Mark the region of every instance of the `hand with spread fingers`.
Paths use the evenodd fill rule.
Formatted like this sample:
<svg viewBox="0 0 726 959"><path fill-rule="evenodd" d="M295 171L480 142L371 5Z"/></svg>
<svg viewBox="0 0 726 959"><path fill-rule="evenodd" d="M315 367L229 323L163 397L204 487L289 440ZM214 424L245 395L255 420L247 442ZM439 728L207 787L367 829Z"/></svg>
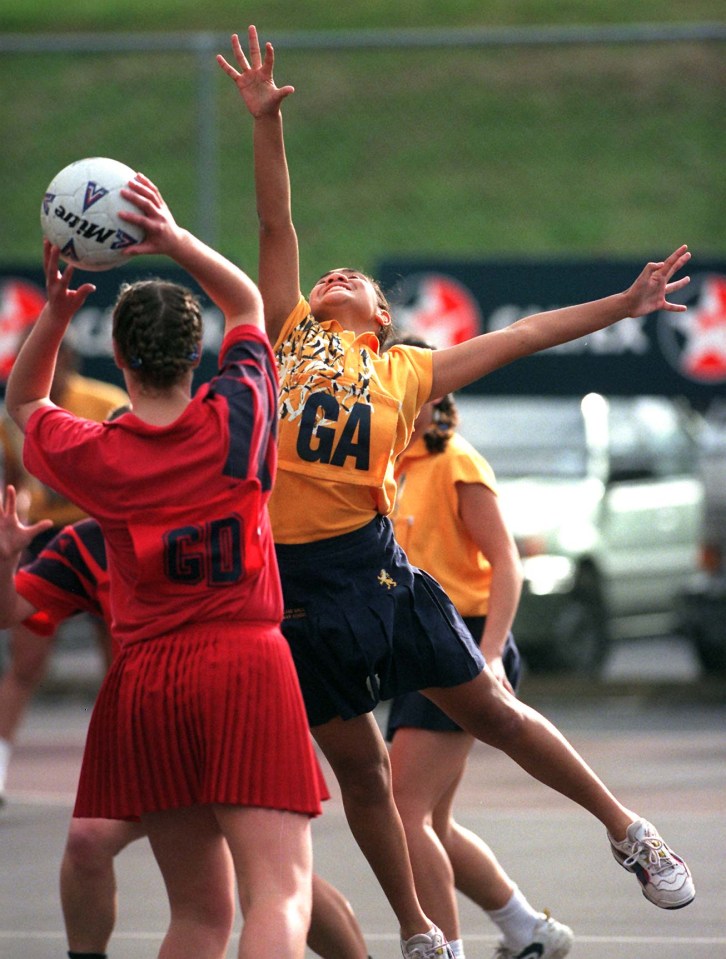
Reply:
<svg viewBox="0 0 726 959"><path fill-rule="evenodd" d="M232 48L239 69L235 69L222 55L217 55L217 62L227 75L233 79L251 114L256 117L278 113L281 102L294 91L294 87L288 85L281 88L276 87L273 77L274 51L271 43L266 43L264 60L261 53L258 35L255 25L248 28L249 48L249 60L244 52L237 34L232 35Z"/></svg>

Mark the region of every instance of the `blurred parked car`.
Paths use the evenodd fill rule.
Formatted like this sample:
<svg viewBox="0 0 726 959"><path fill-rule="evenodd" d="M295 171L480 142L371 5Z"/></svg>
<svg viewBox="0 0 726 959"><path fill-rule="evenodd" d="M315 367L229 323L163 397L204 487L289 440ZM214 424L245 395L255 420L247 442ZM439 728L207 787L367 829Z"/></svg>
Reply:
<svg viewBox="0 0 726 959"><path fill-rule="evenodd" d="M700 569L688 584L682 596L680 632L690 639L705 670L712 674L726 674L726 404L716 408L706 418L699 442L699 471L704 485L705 509L701 534Z"/></svg>
<svg viewBox="0 0 726 959"><path fill-rule="evenodd" d="M519 546L526 580L514 626L517 642L532 671L561 670L595 675L601 670L613 642L632 638L667 635L676 629L678 599L696 568L703 507L703 486L697 472L695 413L663 397L607 398L598 394L568 398L458 395L462 432L487 458L497 474L503 511Z"/></svg>

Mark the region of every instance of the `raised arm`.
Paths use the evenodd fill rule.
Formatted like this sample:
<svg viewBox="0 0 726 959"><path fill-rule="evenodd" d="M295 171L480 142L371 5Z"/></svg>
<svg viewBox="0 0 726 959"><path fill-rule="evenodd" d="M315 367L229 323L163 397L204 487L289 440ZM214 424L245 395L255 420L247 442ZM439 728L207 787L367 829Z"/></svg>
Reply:
<svg viewBox="0 0 726 959"><path fill-rule="evenodd" d="M259 229L259 267L258 282L264 305L266 327L270 340L274 344L285 320L296 304L300 295L299 258L297 237L292 219L290 182L284 144L281 102L295 90L290 86L276 87L273 77L274 53L271 43L266 44L264 59L262 57L256 27L249 26L249 61L242 49L238 35L232 35L232 47L237 69L219 54L216 60L227 75L231 77L254 120L254 173Z"/></svg>
<svg viewBox="0 0 726 959"><path fill-rule="evenodd" d="M157 187L143 174L137 173L122 192L123 196L135 204L139 212L119 212L120 217L143 228L146 238L126 251L126 255L159 254L168 256L191 275L223 313L225 320L225 333L242 323L264 328L261 295L248 275L188 231L178 226ZM70 286L74 268L70 265L61 273L59 269L59 249L44 242L44 262L48 300L13 364L6 391L6 406L10 415L23 431L32 412L41 405L52 405L49 397L58 348L72 317L95 287L87 282L74 291Z"/></svg>
<svg viewBox="0 0 726 959"><path fill-rule="evenodd" d="M8 413L23 432L32 413L42 406L54 405L50 399L50 395L58 349L73 316L96 287L89 283L82 284L76 291L69 287L75 270L69 264L61 274L59 267L60 250L44 239L44 266L46 281L47 301L29 334L23 343L12 367L6 390L5 403Z"/></svg>
<svg viewBox="0 0 726 959"><path fill-rule="evenodd" d="M22 525L18 518L16 508L16 492L13 486L7 486L4 499L0 490L0 628L4 629L20 624L36 612L35 607L16 592L14 581L15 574L21 554L37 534L49 528L52 524L50 520L45 520L28 527Z"/></svg>
<svg viewBox="0 0 726 959"><path fill-rule="evenodd" d="M686 305L670 303L666 298L690 282L688 275L672 282L671 277L689 261L690 255L685 245L675 250L665 261L648 263L630 288L624 292L586 303L533 315L520 319L504 329L487 333L461 344L433 352L433 380L431 397L440 396L458 389L517 359L584 336L611 325L627 317L643 316L656 310L685 311Z"/></svg>

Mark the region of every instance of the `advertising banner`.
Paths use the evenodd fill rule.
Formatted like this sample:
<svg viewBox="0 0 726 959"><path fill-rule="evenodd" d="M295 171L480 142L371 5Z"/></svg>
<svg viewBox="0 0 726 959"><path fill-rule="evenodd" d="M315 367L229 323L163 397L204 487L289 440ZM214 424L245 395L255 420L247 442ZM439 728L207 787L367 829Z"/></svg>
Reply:
<svg viewBox="0 0 726 959"><path fill-rule="evenodd" d="M140 261L116 269L100 272L76 271L74 279L78 282L93 282L97 288L74 318L70 330L70 339L78 357L78 370L84 375L123 386L123 379L113 360L111 337L111 312L121 286L139 279L158 277L181 283L198 293L204 305L204 355L198 371L199 380L207 379L216 371L218 350L222 342L223 322L221 314L206 298L186 273L173 267L163 266L152 268ZM22 336L38 315L45 299L42 268L0 268L0 396L4 390L4 385Z"/></svg>
<svg viewBox="0 0 726 959"><path fill-rule="evenodd" d="M474 384L470 390L488 394L581 395L594 391L612 395L652 394L684 397L697 409L706 410L714 399L726 397L726 260L708 261L694 258L690 266L691 283L672 299L688 306L687 312L664 311L637 319L629 318L593 335L516 362ZM626 289L641 271L646 261L580 260L445 261L390 258L380 264L376 275L388 293L399 332L413 332L441 348L490 330L501 329L522 316L593 299Z"/></svg>
<svg viewBox="0 0 726 959"><path fill-rule="evenodd" d="M579 395L594 391L614 395L653 394L684 397L697 409L706 410L714 399L726 398L726 260L693 260L690 285L674 297L688 306L686 313L661 312L637 319L629 318L596 334L513 363L474 384L470 390L487 394ZM646 261L580 260L500 260L462 261L391 259L380 262L376 275L391 300L397 330L414 332L441 348L480 333L504 327L522 316L603 296L628 288ZM72 338L83 374L123 385L112 359L110 313L122 282L154 276L175 280L197 289L184 272L165 266L153 268L139 261L111 271L76 274L80 279L95 282L97 289L72 321ZM5 267L0 270L0 395L25 327L34 321L44 302L42 269ZM206 379L214 372L223 329L220 312L202 296L205 307L204 354L198 377Z"/></svg>

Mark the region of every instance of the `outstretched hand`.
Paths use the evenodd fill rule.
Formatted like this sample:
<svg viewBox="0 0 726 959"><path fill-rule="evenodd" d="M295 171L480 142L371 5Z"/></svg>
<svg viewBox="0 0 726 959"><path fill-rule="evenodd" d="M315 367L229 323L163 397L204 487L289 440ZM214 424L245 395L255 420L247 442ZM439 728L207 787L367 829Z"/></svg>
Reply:
<svg viewBox="0 0 726 959"><path fill-rule="evenodd" d="M221 54L216 57L217 62L224 71L235 83L251 114L255 117L275 114L279 111L282 100L295 91L293 86L278 88L273 80L274 52L271 42L266 43L264 61L262 57L256 27L251 25L248 29L249 51L249 61L246 57L237 34L232 35L232 49L239 69L235 69Z"/></svg>
<svg viewBox="0 0 726 959"><path fill-rule="evenodd" d="M627 292L628 301L631 305L629 311L631 317L643 316L655 311L686 312L686 305L668 302L667 296L686 286L690 281L690 277L686 276L671 282L671 277L687 263L691 256L685 244L674 251L665 261L648 263Z"/></svg>
<svg viewBox="0 0 726 959"><path fill-rule="evenodd" d="M119 211L119 217L128 222L140 227L145 233L144 239L123 251L126 256L134 256L145 254L157 254L172 255L184 231L178 227L170 210L156 185L142 173L136 173L135 177L121 190L121 195L135 205L140 212Z"/></svg>
<svg viewBox="0 0 726 959"><path fill-rule="evenodd" d="M17 515L16 502L16 489L10 484L6 489L4 499L0 489L0 561L10 561L15 563L26 548L38 534L48 529L53 525L50 519L40 521L30 526L24 526L20 521Z"/></svg>

